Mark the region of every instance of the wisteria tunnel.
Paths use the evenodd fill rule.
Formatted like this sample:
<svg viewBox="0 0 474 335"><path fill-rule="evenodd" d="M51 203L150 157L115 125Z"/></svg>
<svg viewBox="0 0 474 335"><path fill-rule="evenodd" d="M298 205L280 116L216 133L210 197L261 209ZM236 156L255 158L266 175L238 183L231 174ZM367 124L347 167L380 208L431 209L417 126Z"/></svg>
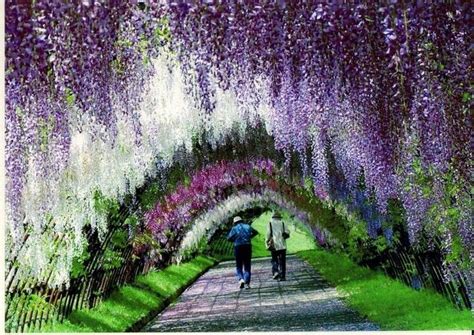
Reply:
<svg viewBox="0 0 474 335"><path fill-rule="evenodd" d="M119 331L350 330L473 329L473 259L472 180L473 162L472 95L473 7L470 1L365 1L354 4L322 1L223 1L7 0L5 4L5 143L6 189L5 272L5 332ZM252 288L241 290L235 277L233 244L225 239L237 215L260 233L252 240ZM286 282L272 280L270 259L264 243L267 224L279 212L292 233L287 241L288 275ZM193 301L208 309L208 321L193 316ZM281 312L292 317L271 325L261 320ZM239 306L250 306L258 316L240 316Z"/></svg>

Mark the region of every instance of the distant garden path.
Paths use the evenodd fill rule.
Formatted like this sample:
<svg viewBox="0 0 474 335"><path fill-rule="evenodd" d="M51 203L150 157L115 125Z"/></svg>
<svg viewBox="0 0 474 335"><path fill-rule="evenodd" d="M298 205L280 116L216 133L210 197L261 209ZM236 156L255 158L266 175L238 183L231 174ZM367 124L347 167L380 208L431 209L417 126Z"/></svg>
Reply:
<svg viewBox="0 0 474 335"><path fill-rule="evenodd" d="M339 297L336 289L332 287L308 264L295 256L288 256L288 265L287 282L278 282L271 279L269 258L254 259L252 263L252 276L251 289L239 289L234 274L234 261L223 262L211 269L201 277L180 296L176 303L167 308L143 330L156 332L227 331L316 331L375 330L380 329L344 305Z"/></svg>

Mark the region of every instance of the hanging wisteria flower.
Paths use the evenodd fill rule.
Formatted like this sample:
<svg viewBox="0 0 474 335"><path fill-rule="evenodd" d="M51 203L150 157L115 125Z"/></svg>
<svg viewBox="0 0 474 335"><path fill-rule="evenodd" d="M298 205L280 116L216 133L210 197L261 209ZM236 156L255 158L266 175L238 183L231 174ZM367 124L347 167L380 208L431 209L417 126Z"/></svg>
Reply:
<svg viewBox="0 0 474 335"><path fill-rule="evenodd" d="M245 138L247 128L262 123L284 156L286 169L291 168L293 152L297 154L305 176L311 174L315 193L324 201L333 201L331 194L356 196L359 181L364 180L365 198L375 199L368 226L372 236L379 230L390 199L400 199L407 212L407 224L412 243L434 223L450 231L440 235L449 251L460 233L464 242L472 240L472 230L466 224L472 169L472 92L471 31L472 5L468 2L363 3L359 4L269 1L256 5L251 2L150 2L90 1L72 2L39 0L31 2L6 1L6 169L7 267L22 263L18 276L39 276L50 267L57 270L54 284L66 281L72 258L82 251L84 227L91 225L102 236L107 230L106 215L97 210L94 199L97 194L119 202L157 174L157 164L165 169L172 165L178 148L192 149L193 141L214 148L224 145L227 137ZM162 206L146 217L156 237L165 244L170 230L185 227L194 215L214 206L225 197L220 193L226 187L262 187L262 181L251 174L234 174L250 167L244 164L227 171L218 165L195 176L191 194L185 187L165 198ZM429 212L443 206L453 179L460 195L448 204L455 211L462 211L456 224L430 220ZM339 192L333 192L331 174L339 174ZM51 250L52 241L58 240L57 250Z"/></svg>

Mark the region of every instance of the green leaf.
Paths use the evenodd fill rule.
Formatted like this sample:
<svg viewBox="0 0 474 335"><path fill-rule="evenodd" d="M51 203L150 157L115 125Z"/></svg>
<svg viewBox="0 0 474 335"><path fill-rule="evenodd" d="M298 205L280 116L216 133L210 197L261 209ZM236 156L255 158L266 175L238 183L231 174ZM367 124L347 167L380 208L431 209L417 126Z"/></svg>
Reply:
<svg viewBox="0 0 474 335"><path fill-rule="evenodd" d="M131 227L131 228L135 228L138 225L139 221L136 215L132 215L128 217L127 218L124 222L124 225L127 225Z"/></svg>
<svg viewBox="0 0 474 335"><path fill-rule="evenodd" d="M65 91L65 97L66 103L70 108L74 107L76 99L76 97L74 93L70 88L66 88Z"/></svg>
<svg viewBox="0 0 474 335"><path fill-rule="evenodd" d="M78 278L86 274L85 262L90 258L90 254L87 249L87 242L83 242L83 252L79 255L74 257L72 263L71 274L71 278Z"/></svg>
<svg viewBox="0 0 474 335"><path fill-rule="evenodd" d="M128 240L128 234L126 231L122 230L116 230L118 231L114 232L111 238L111 243L115 246L120 248L124 248L127 244Z"/></svg>
<svg viewBox="0 0 474 335"><path fill-rule="evenodd" d="M463 103L467 103L471 101L472 100L472 96L470 92L464 92L462 95L462 101Z"/></svg>
<svg viewBox="0 0 474 335"><path fill-rule="evenodd" d="M109 199L103 196L101 192L97 189L94 193L94 208L98 214L107 215L113 216L118 215L120 209L120 205L117 200L113 199Z"/></svg>
<svg viewBox="0 0 474 335"><path fill-rule="evenodd" d="M121 252L112 250L108 248L107 248L104 253L103 259L102 262L101 267L106 270L110 270L118 268L122 265L123 259L122 255L121 257Z"/></svg>

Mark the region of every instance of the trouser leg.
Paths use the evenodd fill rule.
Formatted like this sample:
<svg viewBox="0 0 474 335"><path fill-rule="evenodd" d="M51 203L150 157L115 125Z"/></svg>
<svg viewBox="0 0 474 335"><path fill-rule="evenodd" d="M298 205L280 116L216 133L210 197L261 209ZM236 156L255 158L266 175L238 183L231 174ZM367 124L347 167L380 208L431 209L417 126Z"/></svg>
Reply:
<svg viewBox="0 0 474 335"><path fill-rule="evenodd" d="M279 259L280 267L280 277L284 279L286 278L286 249L280 251L280 261Z"/></svg>
<svg viewBox="0 0 474 335"><path fill-rule="evenodd" d="M272 275L279 273L278 264L278 255L277 251L271 251L271 255L272 257L271 261L272 267Z"/></svg>
<svg viewBox="0 0 474 335"><path fill-rule="evenodd" d="M277 250L279 251L276 251L276 255L277 263L278 273L280 274L280 278L281 276L281 250Z"/></svg>
<svg viewBox="0 0 474 335"><path fill-rule="evenodd" d="M246 284L249 284L250 283L251 275L251 245L245 245L243 258L244 276L244 280Z"/></svg>
<svg viewBox="0 0 474 335"><path fill-rule="evenodd" d="M244 276L242 270L243 264L243 260L241 246L237 246L234 248L234 252L236 261L236 274L239 281L242 279L244 279Z"/></svg>

